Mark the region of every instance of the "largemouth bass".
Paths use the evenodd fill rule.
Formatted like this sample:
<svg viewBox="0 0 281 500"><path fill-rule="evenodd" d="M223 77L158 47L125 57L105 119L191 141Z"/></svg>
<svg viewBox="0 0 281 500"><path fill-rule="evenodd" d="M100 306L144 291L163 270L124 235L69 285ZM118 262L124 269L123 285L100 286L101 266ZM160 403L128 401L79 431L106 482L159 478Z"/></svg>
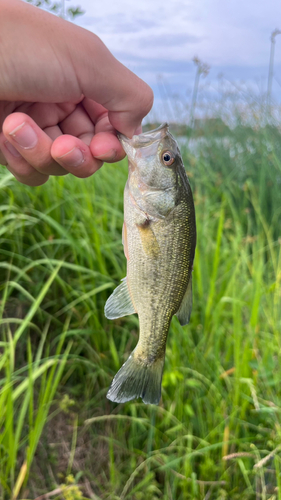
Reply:
<svg viewBox="0 0 281 500"><path fill-rule="evenodd" d="M133 136L132 140L120 134L119 138L129 159L129 174L124 193L124 209L123 242L125 255L127 259L127 275L105 303L105 316L109 319L114 319L135 313L139 315L139 324L140 332L138 344L114 378L107 394L107 398L116 402L124 402L140 397L146 404L158 404L161 396L161 386L167 337L172 316L176 314L182 326L189 322L192 306L192 272L196 241L195 213L192 193L177 143L168 130L168 124L163 124L157 129Z"/></svg>

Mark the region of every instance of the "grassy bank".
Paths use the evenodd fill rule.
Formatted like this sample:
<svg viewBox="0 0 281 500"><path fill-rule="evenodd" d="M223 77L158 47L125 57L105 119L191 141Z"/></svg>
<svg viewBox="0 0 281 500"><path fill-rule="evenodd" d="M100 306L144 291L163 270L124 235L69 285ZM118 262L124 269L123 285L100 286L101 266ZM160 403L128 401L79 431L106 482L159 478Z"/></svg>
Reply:
<svg viewBox="0 0 281 500"><path fill-rule="evenodd" d="M1 357L0 362L0 499L33 499L53 490L52 498L86 498L118 500L255 499L281 499L281 431L280 422L281 400L281 336L280 282L281 278L280 199L281 177L281 137L276 129L256 130L239 127L228 137L220 138L213 134L190 150L183 148L185 163L195 195L198 240L193 277L194 305L190 325L182 328L174 317L168 340L161 405L149 407L139 402L117 405L106 400L105 394L113 376L135 346L138 336L137 316L115 321L105 320L103 309L107 297L126 272L126 264L121 241L123 190L127 175L126 162L105 166L93 177L84 181L69 177L52 179L41 188L28 188L17 183L3 167L0 180Z"/></svg>

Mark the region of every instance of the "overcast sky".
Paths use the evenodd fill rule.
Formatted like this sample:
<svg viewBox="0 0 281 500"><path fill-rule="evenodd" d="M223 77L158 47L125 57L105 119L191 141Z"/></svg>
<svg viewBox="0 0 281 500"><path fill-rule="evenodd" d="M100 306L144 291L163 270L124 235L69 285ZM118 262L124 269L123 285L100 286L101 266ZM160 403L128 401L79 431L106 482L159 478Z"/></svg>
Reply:
<svg viewBox="0 0 281 500"><path fill-rule="evenodd" d="M270 35L275 28L281 29L281 0L141 0L137 2L133 0L103 0L98 2L91 0L71 0L65 5L79 5L86 13L77 19L76 23L97 34L118 59L151 85L158 100L161 96L161 78L169 92L176 93L188 101L191 97L195 73L195 67L192 59L195 55L210 65L210 72L205 81L214 87L218 74L223 74L225 79L238 83L243 80L246 84L256 88L257 92L266 90L270 48ZM277 98L281 97L281 35L276 37L275 58L275 78L273 84L273 94Z"/></svg>

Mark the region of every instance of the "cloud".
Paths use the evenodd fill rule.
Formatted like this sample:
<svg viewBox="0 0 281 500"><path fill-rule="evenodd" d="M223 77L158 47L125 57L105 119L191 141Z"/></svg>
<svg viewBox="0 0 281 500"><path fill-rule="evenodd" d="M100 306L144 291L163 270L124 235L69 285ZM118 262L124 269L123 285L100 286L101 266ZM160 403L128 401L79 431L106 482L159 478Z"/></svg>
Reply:
<svg viewBox="0 0 281 500"><path fill-rule="evenodd" d="M97 4L89 0L79 0L81 7L86 11L85 15L78 18L77 23L96 33L104 42L117 58L149 83L158 92L158 76L162 75L174 91L186 93L187 88L190 94L193 85L196 69L192 61L194 54L210 65L211 69L207 80L211 82L216 81L218 73L223 73L226 79L236 81L257 82L262 88L266 88L270 46L270 33L277 27L281 28L281 7L280 0L249 0L242 2L235 0L170 0L166 3L161 0L144 0L140 2L103 0ZM275 72L276 78L273 83L273 92L280 93L281 75L281 35L276 38L275 57Z"/></svg>
<svg viewBox="0 0 281 500"><path fill-rule="evenodd" d="M143 16L135 17L121 13L117 13L115 14L109 14L105 16L93 16L85 15L84 19L81 19L81 25L95 27L99 35L108 34L118 35L121 34L131 34L140 33L143 29L144 24L148 29L155 28L156 22Z"/></svg>
<svg viewBox="0 0 281 500"><path fill-rule="evenodd" d="M134 65L139 68L145 68L150 71L153 71L155 75L162 73L186 73L187 70L193 68L193 64L192 61L188 61L184 65L182 61L160 58L155 59L144 57L138 56L134 56L130 53L122 51L114 51L115 57L122 62L127 65Z"/></svg>
<svg viewBox="0 0 281 500"><path fill-rule="evenodd" d="M189 35L186 33L178 33L174 34L168 33L162 33L164 34L153 35L153 34L146 38L138 41L141 48L145 48L149 47L154 50L157 47L179 47L182 49L184 45L198 43L200 42L202 38L194 35Z"/></svg>

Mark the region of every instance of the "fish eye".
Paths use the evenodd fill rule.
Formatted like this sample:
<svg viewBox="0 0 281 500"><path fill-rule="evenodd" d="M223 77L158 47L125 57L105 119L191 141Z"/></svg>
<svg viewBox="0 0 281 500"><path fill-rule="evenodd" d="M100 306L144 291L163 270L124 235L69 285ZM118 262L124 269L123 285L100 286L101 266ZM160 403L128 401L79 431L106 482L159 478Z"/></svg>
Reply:
<svg viewBox="0 0 281 500"><path fill-rule="evenodd" d="M171 152L169 151L165 151L162 155L162 160L164 164L164 165L169 166L173 164L175 160L175 158Z"/></svg>

